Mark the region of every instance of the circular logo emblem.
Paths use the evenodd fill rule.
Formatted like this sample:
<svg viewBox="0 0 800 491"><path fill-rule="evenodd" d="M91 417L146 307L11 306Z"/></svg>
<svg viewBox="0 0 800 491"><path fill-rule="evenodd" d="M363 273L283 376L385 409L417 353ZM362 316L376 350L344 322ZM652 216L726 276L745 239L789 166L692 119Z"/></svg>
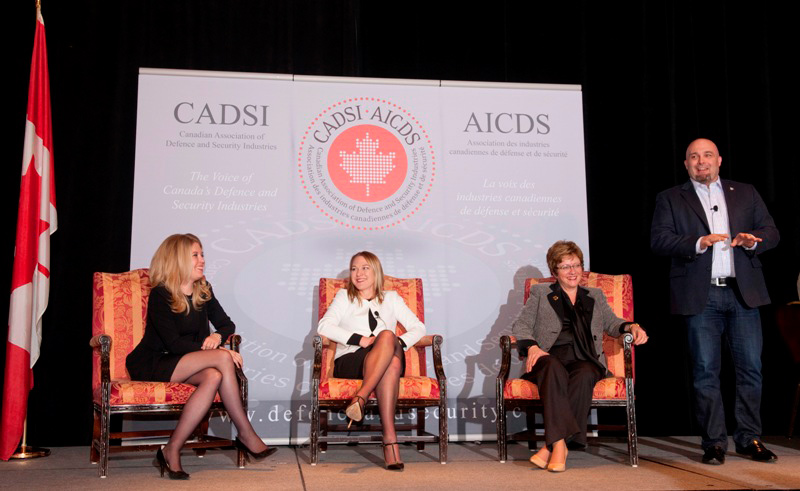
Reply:
<svg viewBox="0 0 800 491"><path fill-rule="evenodd" d="M377 126L364 124L349 128L336 137L330 148L327 159L328 171L332 181L338 190L351 199L363 202L375 202L384 200L392 196L403 185L407 172L407 159L404 147L398 138L385 129Z"/></svg>
<svg viewBox="0 0 800 491"><path fill-rule="evenodd" d="M308 126L302 137L298 154L298 168L302 187L312 204L325 216L344 227L359 230L381 230L395 226L414 215L429 198L435 175L435 153L428 134L420 122L405 108L381 98L364 97L349 99L332 104L318 114Z"/></svg>

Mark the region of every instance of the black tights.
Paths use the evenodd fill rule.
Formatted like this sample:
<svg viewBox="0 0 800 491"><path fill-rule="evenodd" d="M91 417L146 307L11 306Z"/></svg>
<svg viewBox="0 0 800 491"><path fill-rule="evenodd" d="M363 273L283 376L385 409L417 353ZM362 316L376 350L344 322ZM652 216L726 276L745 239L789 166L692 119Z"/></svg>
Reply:
<svg viewBox="0 0 800 491"><path fill-rule="evenodd" d="M172 471L181 470L180 459L180 450L196 428L206 416L216 394L218 391L229 416L236 427L240 440L253 452L262 451L267 447L254 431L243 408L233 359L227 350L215 349L197 351L184 355L179 361L171 377L171 382L179 382L195 385L196 389L185 404L177 425L163 451Z"/></svg>
<svg viewBox="0 0 800 491"><path fill-rule="evenodd" d="M366 356L364 362L364 377L361 387L357 394L366 400L374 390L377 397L382 427L383 442L395 442L397 438L395 428L395 416L399 387L399 381L402 368L402 361L403 351L398 339L392 331L384 330L377 335L370 351ZM391 452L391 448L387 451Z"/></svg>

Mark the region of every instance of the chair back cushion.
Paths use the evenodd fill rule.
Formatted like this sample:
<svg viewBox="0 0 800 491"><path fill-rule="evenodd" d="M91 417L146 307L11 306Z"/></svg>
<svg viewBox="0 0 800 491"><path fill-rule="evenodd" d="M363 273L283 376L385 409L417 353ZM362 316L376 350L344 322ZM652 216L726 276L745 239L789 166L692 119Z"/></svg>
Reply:
<svg viewBox="0 0 800 491"><path fill-rule="evenodd" d="M610 275L591 272L584 272L580 282L580 286L598 288L602 290L606 297L613 312L619 317L627 321L633 321L633 302L632 279L631 275ZM624 377L624 355L622 341L622 337L615 338L603 333L603 348L607 361L609 370L616 377ZM547 278L527 278L525 286L524 301L527 301L532 286L539 283L550 283L555 282L555 277Z"/></svg>
<svg viewBox="0 0 800 491"><path fill-rule="evenodd" d="M384 291L396 291L417 318L424 323L424 306L422 282L421 278L402 279L384 275ZM323 317L338 291L347 287L348 279L328 278L321 278L319 285L319 320ZM421 347L412 347L405 352L406 366L405 377L416 376L427 376L426 367L425 349ZM321 378L321 382L332 376L336 346L332 341L331 346L323 348ZM405 328L398 322L395 334L400 335L406 332Z"/></svg>
<svg viewBox="0 0 800 491"><path fill-rule="evenodd" d="M124 364L127 356L141 340L144 334L148 300L150 289L149 273L147 269L139 269L118 274L108 273L95 273L93 284L93 305L92 336L106 334L112 338L110 358L110 380L131 380ZM100 359L99 350L94 350L93 359L93 388L100 386Z"/></svg>

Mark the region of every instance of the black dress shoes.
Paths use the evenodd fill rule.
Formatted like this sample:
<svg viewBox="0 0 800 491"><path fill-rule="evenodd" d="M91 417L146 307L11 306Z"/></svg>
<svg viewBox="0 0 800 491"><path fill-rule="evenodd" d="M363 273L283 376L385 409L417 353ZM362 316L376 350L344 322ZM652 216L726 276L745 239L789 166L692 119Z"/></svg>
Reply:
<svg viewBox="0 0 800 491"><path fill-rule="evenodd" d="M754 439L749 445L743 448L737 447L736 452L742 455L749 456L753 461L772 463L777 461L778 457L764 446L762 442Z"/></svg>
<svg viewBox="0 0 800 491"><path fill-rule="evenodd" d="M713 446L706 449L702 458L702 462L705 464L714 465L720 465L724 464L725 460L725 451L722 447L718 446Z"/></svg>

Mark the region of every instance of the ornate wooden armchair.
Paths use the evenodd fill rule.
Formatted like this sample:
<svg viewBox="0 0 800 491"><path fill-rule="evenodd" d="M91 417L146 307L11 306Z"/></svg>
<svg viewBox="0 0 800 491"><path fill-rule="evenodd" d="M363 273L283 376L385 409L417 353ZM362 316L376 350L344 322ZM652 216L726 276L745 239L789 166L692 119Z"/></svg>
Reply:
<svg viewBox="0 0 800 491"><path fill-rule="evenodd" d="M509 379L512 351L516 349L516 339L512 336L503 336L500 341L502 352L501 366L496 383L497 411L497 436L499 460L504 463L507 459L507 440L532 441L536 440L534 410L541 407L538 390L535 384L523 379ZM631 466L638 467L638 457L634 389L634 374L633 337L629 333L617 339L604 334L603 349L607 359L609 369L614 376L600 380L593 390L592 407L622 406L627 410L627 426L611 425L595 425L592 429L605 430L627 428L629 459ZM579 285L600 288L606 296L612 309L617 316L629 321L633 321L633 302L632 281L630 275L608 275L589 272L585 272ZM506 435L506 411L521 410L526 412L528 427L526 431L511 435ZM551 283L556 280L552 277L542 279L530 278L526 279L524 299L528 299L531 287L535 284L546 282Z"/></svg>
<svg viewBox="0 0 800 491"><path fill-rule="evenodd" d="M408 435L398 434L398 442L416 442L418 451L423 451L425 442L439 442L439 461L446 464L448 438L446 384L441 358L442 335L426 335L415 345L406 351L406 375L400 379L400 390L397 404L398 410L415 411L415 423L396 425L397 432L412 430L416 434ZM314 364L312 378L311 464L316 466L320 451L325 451L329 442L365 442L380 441L380 436L360 436L350 435L346 425L332 423L328 414L332 411L343 411L360 386L362 380L338 379L332 377L336 344L322 336L314 336ZM420 320L424 322L424 306L421 278L401 279L385 276L385 290L397 292ZM346 279L321 278L319 285L319 318L322 318L338 290L346 287ZM425 410L430 407L439 408L439 434L435 435L425 431ZM435 378L428 378L426 364L426 347L432 347ZM364 424L353 431L380 431L380 425L369 423L365 420ZM366 409L368 414L377 410L377 401L373 392L368 399ZM397 335L406 331L398 322ZM329 436L334 432L346 432L344 436Z"/></svg>
<svg viewBox="0 0 800 491"><path fill-rule="evenodd" d="M150 414L179 413L196 387L189 384L140 381L132 381L125 367L126 357L141 340L144 333L150 283L147 269L140 269L118 274L94 273L92 337L90 344L93 349L93 375L92 379L94 418L90 459L92 463L100 463L98 472L101 479L107 476L109 453L139 450L157 450L159 444L118 445L110 446L110 440L169 436L172 430L160 430L129 432L110 432L110 419L113 414ZM207 435L208 425L207 419L196 431L193 439L186 443L186 447L195 449L201 457L207 448L228 447L234 446L231 440ZM243 406L247 408L247 380L240 371L239 376ZM211 408L211 412L224 410L218 394ZM229 341L233 349L237 349L241 338L234 334ZM237 457L237 466L244 467L244 453L239 449Z"/></svg>

